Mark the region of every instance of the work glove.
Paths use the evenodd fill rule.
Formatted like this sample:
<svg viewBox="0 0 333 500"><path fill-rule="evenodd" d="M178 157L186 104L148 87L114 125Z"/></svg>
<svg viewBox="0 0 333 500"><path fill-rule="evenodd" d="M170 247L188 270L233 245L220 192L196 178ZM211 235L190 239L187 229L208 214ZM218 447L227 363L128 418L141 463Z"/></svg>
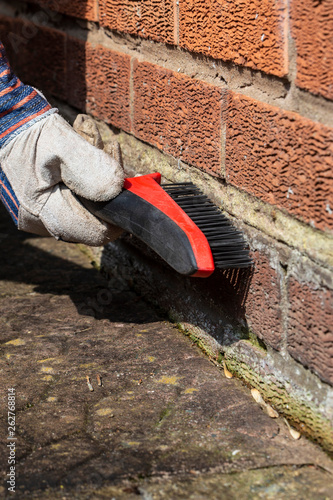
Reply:
<svg viewBox="0 0 333 500"><path fill-rule="evenodd" d="M22 230L41 235L51 235L58 239L71 242L79 242L94 246L103 245L119 236L121 230L98 219L82 206L75 194L94 201L106 201L115 197L122 189L124 178L123 169L119 162L101 149L97 148L75 132L71 126L48 104L43 95L31 87L23 84L12 72L6 59L3 46L0 41L0 196L18 228Z"/></svg>

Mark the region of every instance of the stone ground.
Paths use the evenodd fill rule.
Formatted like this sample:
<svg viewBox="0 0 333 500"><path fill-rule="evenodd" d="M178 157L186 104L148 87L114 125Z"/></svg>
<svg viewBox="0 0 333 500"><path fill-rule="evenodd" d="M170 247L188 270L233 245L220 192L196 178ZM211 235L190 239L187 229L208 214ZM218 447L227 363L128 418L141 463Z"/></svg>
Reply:
<svg viewBox="0 0 333 500"><path fill-rule="evenodd" d="M0 497L67 499L208 499L333 499L333 467L331 461L320 448L303 437L295 442L282 418L271 419L251 397L250 389L235 379L229 379L186 337L140 297L111 277L103 277L76 246L17 232L3 213L0 224L1 267L0 271L1 381L1 445L0 464L3 481L0 486ZM9 466L7 389L14 387L16 394L16 493L8 493L6 479ZM88 388L87 375L94 390Z"/></svg>

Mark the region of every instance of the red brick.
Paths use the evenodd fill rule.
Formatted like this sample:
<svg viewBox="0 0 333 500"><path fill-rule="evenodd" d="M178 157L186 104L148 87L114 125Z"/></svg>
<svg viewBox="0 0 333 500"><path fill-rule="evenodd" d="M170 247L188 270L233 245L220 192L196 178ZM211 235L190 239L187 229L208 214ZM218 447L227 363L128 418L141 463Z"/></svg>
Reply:
<svg viewBox="0 0 333 500"><path fill-rule="evenodd" d="M174 0L99 0L100 12L100 21L102 26L110 29L128 33L142 37L173 44L175 35L174 20Z"/></svg>
<svg viewBox="0 0 333 500"><path fill-rule="evenodd" d="M333 191L333 129L304 118L295 113L283 111L276 107L270 106L246 97L230 94L227 108L226 151L226 175L229 182L263 200L288 212L320 229L332 229Z"/></svg>
<svg viewBox="0 0 333 500"><path fill-rule="evenodd" d="M28 3L38 4L41 8L53 10L53 11L65 14L79 18L91 21L98 21L98 0L24 0Z"/></svg>
<svg viewBox="0 0 333 500"><path fill-rule="evenodd" d="M137 137L186 162L213 173L219 173L221 161L221 108L223 100L223 92L218 88L152 64L135 61L134 66L134 132Z"/></svg>
<svg viewBox="0 0 333 500"><path fill-rule="evenodd" d="M325 381L333 384L333 296L332 291L324 288L317 288L313 287L309 284L301 284L295 278L291 278L288 285L290 307L288 333L288 350L292 356L304 365L316 373Z"/></svg>
<svg viewBox="0 0 333 500"><path fill-rule="evenodd" d="M66 99L66 80L65 57L66 35L59 30L42 27L26 21L1 17L3 27L6 25L11 27L11 31L5 35L5 45L9 60L16 73L23 82L29 84L33 85L42 91L62 99Z"/></svg>
<svg viewBox="0 0 333 500"><path fill-rule="evenodd" d="M315 94L320 94L329 99L333 99L333 40L332 36L333 30L333 5L331 0L314 1L312 0L291 0L291 32L295 39L297 58L297 69L296 84L300 87L309 91Z"/></svg>
<svg viewBox="0 0 333 500"><path fill-rule="evenodd" d="M249 326L253 332L267 344L276 349L278 349L280 345L282 337L282 331L280 302L281 298L280 282L278 274L271 266L268 256L263 253L256 251L252 256L255 263L255 268L245 306L246 318Z"/></svg>
<svg viewBox="0 0 333 500"><path fill-rule="evenodd" d="M229 61L280 76L286 75L288 70L287 55L287 37L285 20L286 4L284 0L278 0L274 2L267 0L239 1L235 2L225 0L179 0L179 44L190 51L199 52L217 59Z"/></svg>
<svg viewBox="0 0 333 500"><path fill-rule="evenodd" d="M68 100L70 104L111 124L128 132L131 130L130 111L130 57L110 50L101 46L93 46L87 42L69 37L68 42L67 60L68 82Z"/></svg>

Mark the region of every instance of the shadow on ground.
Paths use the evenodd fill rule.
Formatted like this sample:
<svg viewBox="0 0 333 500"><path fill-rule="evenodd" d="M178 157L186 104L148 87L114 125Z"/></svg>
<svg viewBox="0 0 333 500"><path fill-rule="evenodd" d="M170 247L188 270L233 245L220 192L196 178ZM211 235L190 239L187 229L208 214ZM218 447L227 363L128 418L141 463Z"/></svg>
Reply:
<svg viewBox="0 0 333 500"><path fill-rule="evenodd" d="M6 294L11 288L20 284L30 285L34 292L41 294L51 294L55 296L61 296L68 295L80 314L95 317L99 319L110 319L114 321L131 322L134 317L136 322L145 322L154 321L159 317L156 312L151 310L147 313L146 309L140 306L140 298L128 289L128 287L109 276L105 277L95 269L85 257L71 259L72 255L77 256L77 247L73 245L54 245L54 241L49 238L42 238L26 233L17 231L4 209L0 205L0 255L1 261L0 278L6 287L1 292Z"/></svg>

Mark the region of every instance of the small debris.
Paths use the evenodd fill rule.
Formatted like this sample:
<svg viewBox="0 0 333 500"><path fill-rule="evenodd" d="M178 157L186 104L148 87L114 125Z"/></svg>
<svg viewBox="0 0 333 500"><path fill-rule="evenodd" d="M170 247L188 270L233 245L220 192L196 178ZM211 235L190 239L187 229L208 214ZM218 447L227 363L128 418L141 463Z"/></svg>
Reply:
<svg viewBox="0 0 333 500"><path fill-rule="evenodd" d="M142 380L141 378L138 383L138 385L141 385L143 381Z"/></svg>
<svg viewBox="0 0 333 500"><path fill-rule="evenodd" d="M270 405L266 404L265 409L266 407L266 411L269 417L274 418L278 418L279 416L278 412L271 407Z"/></svg>
<svg viewBox="0 0 333 500"><path fill-rule="evenodd" d="M265 405L265 403L260 393L257 389L253 388L252 390L251 388L251 394L253 398L258 404Z"/></svg>
<svg viewBox="0 0 333 500"><path fill-rule="evenodd" d="M210 356L209 357L209 361L219 368L220 368L220 364L213 358Z"/></svg>
<svg viewBox="0 0 333 500"><path fill-rule="evenodd" d="M278 412L275 410L268 404L264 401L260 393L257 389L253 388L252 390L251 388L251 394L254 399L257 403L261 405L261 406L266 412L269 417L274 418L278 418L279 416Z"/></svg>
<svg viewBox="0 0 333 500"><path fill-rule="evenodd" d="M227 368L224 361L223 360L223 365L224 373L226 378L230 379L234 376L233 375Z"/></svg>
<svg viewBox="0 0 333 500"><path fill-rule="evenodd" d="M290 430L290 433L294 440L296 440L300 439L301 435L301 433L295 429L291 427L290 426L289 432Z"/></svg>
<svg viewBox="0 0 333 500"><path fill-rule="evenodd" d="M93 327L88 327L86 328L81 330L75 331L72 333L75 335L79 333L81 333L89 330Z"/></svg>
<svg viewBox="0 0 333 500"><path fill-rule="evenodd" d="M97 378L98 386L101 387L103 386L102 381L102 379L100 375L98 374L97 373Z"/></svg>
<svg viewBox="0 0 333 500"><path fill-rule="evenodd" d="M93 386L92 387L90 380L90 378L87 374L86 378L87 380L87 384L90 391L92 392L94 391Z"/></svg>
<svg viewBox="0 0 333 500"><path fill-rule="evenodd" d="M301 435L301 433L292 427L290 425L288 421L284 418L284 420L293 439L296 440L300 439Z"/></svg>

